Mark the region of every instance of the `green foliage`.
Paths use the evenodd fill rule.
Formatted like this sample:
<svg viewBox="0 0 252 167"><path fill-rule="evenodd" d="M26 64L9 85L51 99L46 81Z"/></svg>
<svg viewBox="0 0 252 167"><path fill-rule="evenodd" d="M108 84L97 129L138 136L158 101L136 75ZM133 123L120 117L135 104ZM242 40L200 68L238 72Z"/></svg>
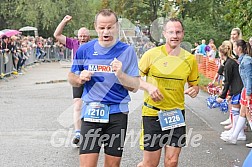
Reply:
<svg viewBox="0 0 252 167"><path fill-rule="evenodd" d="M102 8L109 8L109 1L107 0L102 0Z"/></svg>
<svg viewBox="0 0 252 167"><path fill-rule="evenodd" d="M184 3L182 12L179 13L179 17L183 17L186 30L185 39L185 40L189 42L201 41L202 39L206 39L207 41L212 38L215 40L215 43L217 47L222 43L222 41L229 39L231 30L234 25L232 24L228 21L224 19L224 16L229 13L229 9L225 7L228 0L191 0L193 1L188 1Z"/></svg>
<svg viewBox="0 0 252 167"><path fill-rule="evenodd" d="M251 27L252 25L252 1L250 0L238 0L240 1L234 0L229 0L226 4L225 8L229 9L229 13L226 14L225 17L226 20L233 23L235 26L233 27L239 27L242 31L243 35L243 39L248 40L252 35Z"/></svg>
<svg viewBox="0 0 252 167"><path fill-rule="evenodd" d="M20 23L15 20L18 20L19 17L16 15L15 14L15 7L18 3L18 0L1 0L0 11L0 25L1 29L4 29L9 28L9 25L13 25L11 26L15 28L18 27L19 27Z"/></svg>
<svg viewBox="0 0 252 167"><path fill-rule="evenodd" d="M204 86L204 87L208 85L211 81L212 83L212 80L208 78L206 78L203 74L199 74L199 86Z"/></svg>
<svg viewBox="0 0 252 167"><path fill-rule="evenodd" d="M216 28L205 23L197 20L192 20L191 18L187 18L183 21L185 29L185 34L184 41L189 42L192 44L193 44L196 42L201 42L202 39L204 39L207 41L212 38L213 40L214 38L216 46L219 46L225 39L229 39L229 29L220 31Z"/></svg>
<svg viewBox="0 0 252 167"><path fill-rule="evenodd" d="M73 18L72 22L63 30L66 35L74 36L74 32L82 26L85 26L89 28L93 26L89 23L92 23L93 19L94 18L90 16L95 12L90 12L81 8L89 9L89 5L87 1L79 0L75 0L75 3L69 0L57 0L53 1L49 0L32 1L26 0L20 0L16 9L15 13L21 16L22 22L26 25L38 27L40 35L45 36L52 36L53 33L58 24L63 18L67 14L72 16ZM90 6L92 5L94 4L90 4Z"/></svg>

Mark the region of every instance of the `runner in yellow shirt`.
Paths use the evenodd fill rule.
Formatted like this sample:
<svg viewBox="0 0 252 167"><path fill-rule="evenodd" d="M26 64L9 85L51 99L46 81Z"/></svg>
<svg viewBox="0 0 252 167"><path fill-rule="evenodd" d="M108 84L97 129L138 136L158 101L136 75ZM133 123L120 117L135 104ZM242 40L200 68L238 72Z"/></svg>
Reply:
<svg viewBox="0 0 252 167"><path fill-rule="evenodd" d="M142 145L144 149L143 160L138 166L154 166L158 166L160 159L162 149L165 145L165 154L164 167L176 167L178 164L178 158L182 147L186 145L185 136L186 131L185 122L184 94L188 94L192 98L196 97L199 91L198 82L199 77L198 72L198 67L195 56L180 47L180 44L184 36L184 29L181 21L177 19L173 18L166 21L163 30L163 34L166 39L166 44L152 49L146 52L140 60L139 65L141 76L146 76L146 82L141 80L140 88L145 91L144 94L144 104L142 108L143 133L142 138ZM188 89L184 90L185 84L188 83Z"/></svg>

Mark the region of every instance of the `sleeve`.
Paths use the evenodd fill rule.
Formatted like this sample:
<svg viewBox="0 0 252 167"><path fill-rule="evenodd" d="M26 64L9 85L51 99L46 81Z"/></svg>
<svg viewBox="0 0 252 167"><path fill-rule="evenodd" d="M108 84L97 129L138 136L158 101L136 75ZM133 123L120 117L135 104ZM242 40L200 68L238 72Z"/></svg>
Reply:
<svg viewBox="0 0 252 167"><path fill-rule="evenodd" d="M247 85L246 91L246 95L249 96L251 95L252 91L252 65L251 58L249 62L245 62L247 63L246 68L246 75L247 81L246 85Z"/></svg>
<svg viewBox="0 0 252 167"><path fill-rule="evenodd" d="M224 66L222 65L221 64L217 72L219 75L223 75L224 70Z"/></svg>
<svg viewBox="0 0 252 167"><path fill-rule="evenodd" d="M84 55L85 51L84 53L83 49L79 48L77 51L73 60L73 63L71 67L71 72L77 75L79 75L81 72L82 71L84 70Z"/></svg>
<svg viewBox="0 0 252 167"><path fill-rule="evenodd" d="M205 50L205 52L209 52L210 50L210 46L208 45L206 45Z"/></svg>
<svg viewBox="0 0 252 167"><path fill-rule="evenodd" d="M199 77L198 66L195 56L191 56L193 57L192 60L192 69L190 75L188 77L187 81L189 85L194 86L198 85L199 81Z"/></svg>
<svg viewBox="0 0 252 167"><path fill-rule="evenodd" d="M71 49L73 49L74 43L74 39L73 39L66 37L66 48Z"/></svg>
<svg viewBox="0 0 252 167"><path fill-rule="evenodd" d="M230 84L232 81L233 77L233 73L232 66L231 64L227 64L224 68L225 68L224 73L225 80L224 81L224 87L222 93L219 97L223 99L225 99L230 86ZM232 94L229 94L229 96L232 96Z"/></svg>
<svg viewBox="0 0 252 167"><path fill-rule="evenodd" d="M132 76L139 76L138 63L136 54L133 48L133 47L130 46L128 49L129 49L128 53L129 51L130 60L128 66L128 67L125 72L129 75Z"/></svg>
<svg viewBox="0 0 252 167"><path fill-rule="evenodd" d="M146 76L148 73L150 68L151 62L150 58L151 54L150 52L152 50L150 50L146 52L145 52L141 58L138 64L139 68L140 77L141 76Z"/></svg>

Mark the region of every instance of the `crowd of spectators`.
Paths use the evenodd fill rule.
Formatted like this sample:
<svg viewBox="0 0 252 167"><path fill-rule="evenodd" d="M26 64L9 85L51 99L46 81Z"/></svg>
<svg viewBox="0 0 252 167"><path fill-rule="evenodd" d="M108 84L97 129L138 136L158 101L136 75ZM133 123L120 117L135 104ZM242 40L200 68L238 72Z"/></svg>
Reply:
<svg viewBox="0 0 252 167"><path fill-rule="evenodd" d="M46 39L45 39L41 37L27 36L20 36L22 35L8 37L4 34L1 38L0 43L0 56L3 56L0 60L4 66L3 73L7 72L6 71L6 67L9 62L10 65L10 61L12 61L13 69L10 70L14 74L22 74L22 70L24 66L29 64L28 63L29 59L32 59L32 62L30 63L43 62L50 58L52 58L47 55L51 53L55 55L51 56L56 60L60 60L64 58L65 51L65 47L61 44L59 42L52 40L54 39L50 37Z"/></svg>

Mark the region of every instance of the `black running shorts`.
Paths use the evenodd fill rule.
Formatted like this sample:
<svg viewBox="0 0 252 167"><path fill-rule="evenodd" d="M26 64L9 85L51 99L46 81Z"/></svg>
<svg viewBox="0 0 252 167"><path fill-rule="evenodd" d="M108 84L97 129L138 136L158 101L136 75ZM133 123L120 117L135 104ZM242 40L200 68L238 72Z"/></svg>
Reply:
<svg viewBox="0 0 252 167"><path fill-rule="evenodd" d="M111 114L109 119L109 123L103 123L85 122L82 118L81 133L81 134L80 154L99 153L102 146L104 149L105 154L118 157L121 157L123 152L124 142L126 134L127 126L128 115L123 113L118 113L116 114Z"/></svg>
<svg viewBox="0 0 252 167"><path fill-rule="evenodd" d="M160 123L157 116L143 116L143 125L144 139L143 137L144 143L143 141L144 146L144 150L151 151L156 151L160 149L164 146L167 145L175 147L184 147L186 144L186 126L184 126L168 130L162 131L161 128ZM183 110L182 112L185 119L185 111Z"/></svg>
<svg viewBox="0 0 252 167"><path fill-rule="evenodd" d="M82 87L72 87L73 89L73 98L81 98L82 97L84 85L80 86Z"/></svg>

